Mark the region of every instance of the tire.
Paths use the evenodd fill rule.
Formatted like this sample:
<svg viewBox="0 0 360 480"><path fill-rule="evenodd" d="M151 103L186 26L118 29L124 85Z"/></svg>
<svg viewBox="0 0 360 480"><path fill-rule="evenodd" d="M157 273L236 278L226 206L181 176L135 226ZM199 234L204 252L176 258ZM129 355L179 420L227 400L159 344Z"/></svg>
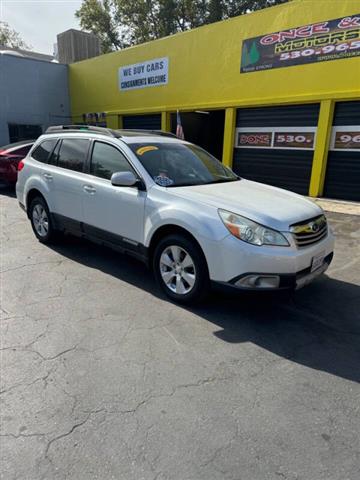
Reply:
<svg viewBox="0 0 360 480"><path fill-rule="evenodd" d="M210 287L209 275L206 260L202 251L196 242L180 234L173 234L163 238L155 248L153 259L153 269L157 282L166 295L171 299L179 303L188 304L198 302L204 298L209 291Z"/></svg>
<svg viewBox="0 0 360 480"><path fill-rule="evenodd" d="M48 244L53 243L57 237L57 233L54 228L52 222L50 213L47 204L43 197L39 196L34 198L31 202L29 210L29 216L34 234L41 243Z"/></svg>

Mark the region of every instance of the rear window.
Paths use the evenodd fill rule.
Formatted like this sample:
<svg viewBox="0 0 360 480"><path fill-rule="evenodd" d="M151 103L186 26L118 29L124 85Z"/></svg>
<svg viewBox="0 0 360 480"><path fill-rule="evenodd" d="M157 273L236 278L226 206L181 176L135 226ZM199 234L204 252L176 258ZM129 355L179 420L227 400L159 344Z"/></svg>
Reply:
<svg viewBox="0 0 360 480"><path fill-rule="evenodd" d="M34 159L42 163L47 163L49 157L56 143L57 139L49 139L44 141L39 145L35 148L31 155Z"/></svg>
<svg viewBox="0 0 360 480"><path fill-rule="evenodd" d="M83 171L84 164L86 159L89 146L89 140L85 139L79 139L75 138L73 139L63 139L60 148L57 161L57 165L60 167L71 170L81 172Z"/></svg>

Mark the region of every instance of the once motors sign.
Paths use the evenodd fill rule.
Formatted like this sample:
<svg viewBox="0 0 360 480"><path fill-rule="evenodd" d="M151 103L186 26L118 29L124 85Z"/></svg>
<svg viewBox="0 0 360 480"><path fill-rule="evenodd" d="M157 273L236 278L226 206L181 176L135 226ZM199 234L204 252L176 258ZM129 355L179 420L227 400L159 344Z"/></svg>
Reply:
<svg viewBox="0 0 360 480"><path fill-rule="evenodd" d="M166 85L168 82L168 67L169 61L167 56L163 58L159 58L135 64L123 66L119 68L118 72L119 90L124 91L149 87L153 87L161 85Z"/></svg>
<svg viewBox="0 0 360 480"><path fill-rule="evenodd" d="M350 16L303 26L244 40L242 44L242 51L240 72L245 73L304 64L355 57L360 55L360 14Z"/></svg>

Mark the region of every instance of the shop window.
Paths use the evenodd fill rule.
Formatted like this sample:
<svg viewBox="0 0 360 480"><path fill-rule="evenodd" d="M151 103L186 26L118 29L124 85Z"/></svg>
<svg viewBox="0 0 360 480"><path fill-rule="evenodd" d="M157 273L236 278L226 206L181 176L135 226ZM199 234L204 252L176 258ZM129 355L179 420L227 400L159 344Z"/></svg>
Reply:
<svg viewBox="0 0 360 480"><path fill-rule="evenodd" d="M13 143L24 140L37 139L42 133L42 125L14 124L8 124L9 132L10 143Z"/></svg>

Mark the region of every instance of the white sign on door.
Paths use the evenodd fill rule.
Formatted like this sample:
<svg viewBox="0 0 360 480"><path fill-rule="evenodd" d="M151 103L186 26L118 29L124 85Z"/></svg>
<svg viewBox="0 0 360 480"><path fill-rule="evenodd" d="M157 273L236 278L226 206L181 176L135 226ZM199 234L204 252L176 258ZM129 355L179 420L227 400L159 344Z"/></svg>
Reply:
<svg viewBox="0 0 360 480"><path fill-rule="evenodd" d="M168 57L164 57L147 61L145 62L124 66L119 68L118 72L119 90L123 91L156 86L168 84L168 64L169 62Z"/></svg>

